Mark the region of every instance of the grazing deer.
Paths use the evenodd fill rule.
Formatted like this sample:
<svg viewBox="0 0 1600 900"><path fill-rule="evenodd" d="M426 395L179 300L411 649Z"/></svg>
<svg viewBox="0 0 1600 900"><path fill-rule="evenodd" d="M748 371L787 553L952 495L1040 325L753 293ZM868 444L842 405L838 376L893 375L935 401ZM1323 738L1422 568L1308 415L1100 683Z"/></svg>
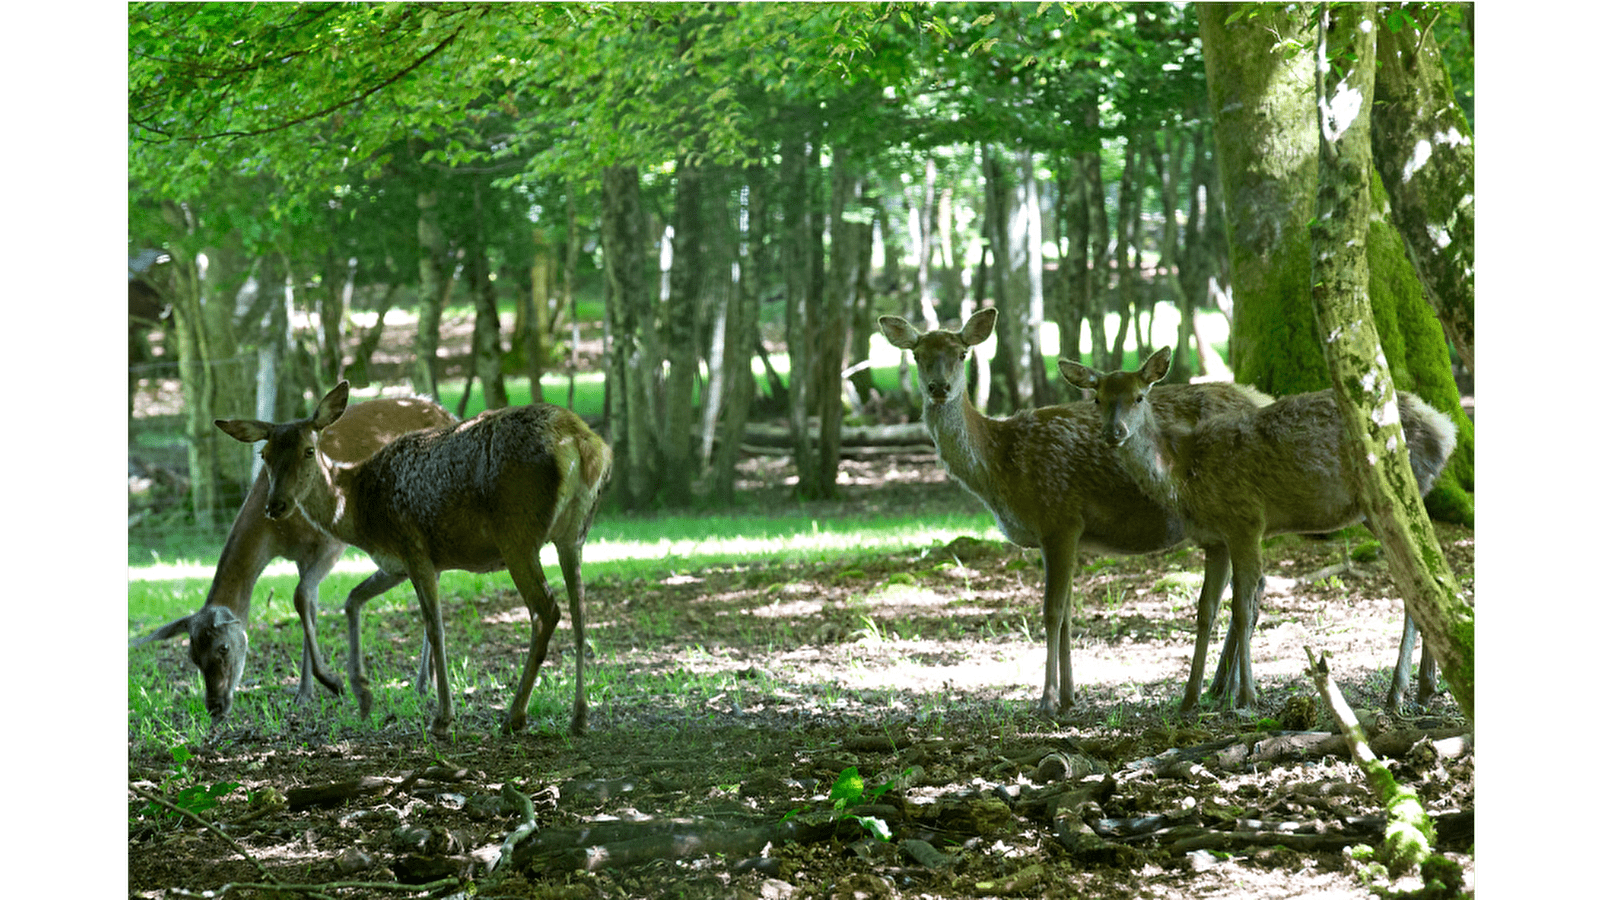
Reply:
<svg viewBox="0 0 1600 900"><path fill-rule="evenodd" d="M941 329L922 334L899 316L880 317L880 328L893 346L913 353L924 398L923 418L945 469L989 508L1004 536L1020 546L1041 548L1044 566L1044 610L1047 657L1040 711L1050 716L1074 703L1070 660L1072 581L1079 549L1141 554L1171 548L1187 537L1180 517L1141 492L1099 436L1098 414L1088 403L1049 406L994 420L977 410L968 398L965 365L970 349L989 338L998 312L991 307L976 312L957 333ZM1221 383L1158 388L1151 398L1159 416L1191 423L1204 417L1257 408L1271 399L1250 388ZM1216 604L1228 576L1228 556L1219 540L1207 546L1202 602ZM1203 651L1192 662L1203 667Z"/></svg>
<svg viewBox="0 0 1600 900"><path fill-rule="evenodd" d="M230 530L203 607L130 644L135 646L188 634L190 658L203 675L207 708L214 725L228 716L242 675L248 650L247 623L253 588L269 561L282 556L294 562L300 575L292 598L304 633L301 676L295 700L306 704L316 695L313 676L336 695L342 693L342 679L325 666L315 635L319 584L345 550L346 544L316 529L296 509L275 520L265 516L268 476L264 470L257 476ZM321 450L333 459L345 464L360 461L404 432L454 423L453 415L429 400L414 397L376 399L351 406L343 417L322 436ZM399 582L379 571L356 587L351 597L373 598ZM427 664L428 647L424 643L422 666ZM419 674L419 690L427 689Z"/></svg>
<svg viewBox="0 0 1600 900"><path fill-rule="evenodd" d="M309 522L337 539L366 551L395 584L409 577L417 594L438 693L438 707L430 731L444 737L454 718L438 588L438 572L452 569L485 572L507 569L538 627L503 729L508 733L525 729L527 701L560 616L539 562L539 547L554 542L566 586L576 648L576 688L571 730L581 734L587 726L584 674L581 554L612 460L610 447L573 412L542 403L490 411L459 424L416 431L400 436L362 462L338 463L320 449L320 434L342 417L348 401L349 384L342 381L319 402L311 417L283 424L244 420L217 420L219 428L242 442L267 441L261 452L269 482L265 511L268 518L282 518L297 507ZM346 606L350 644L350 678L364 716L370 714L371 698L360 647L360 609L365 600L353 594Z"/></svg>
<svg viewBox="0 0 1600 900"><path fill-rule="evenodd" d="M1058 365L1069 383L1094 394L1101 415L1103 440L1146 494L1181 516L1188 531L1201 543L1225 542L1233 571L1232 621L1211 693L1232 706L1252 706L1258 698L1250 664L1250 645L1262 585L1261 540L1277 533L1328 533L1362 521L1363 513L1347 476L1340 447L1342 425L1330 390L1285 397L1257 410L1190 423L1162 421L1147 402L1170 367L1171 349L1163 347L1132 372L1103 373L1064 359ZM1400 392L1398 407L1413 472L1422 493L1427 494L1456 445L1456 428L1448 418L1412 394ZM1408 618L1402 656L1389 697L1390 706L1398 705L1408 667L1414 624ZM1424 647L1423 691L1432 694L1433 662ZM1200 642L1207 638L1216 609L1202 610ZM1189 691L1198 694L1198 682L1191 682Z"/></svg>

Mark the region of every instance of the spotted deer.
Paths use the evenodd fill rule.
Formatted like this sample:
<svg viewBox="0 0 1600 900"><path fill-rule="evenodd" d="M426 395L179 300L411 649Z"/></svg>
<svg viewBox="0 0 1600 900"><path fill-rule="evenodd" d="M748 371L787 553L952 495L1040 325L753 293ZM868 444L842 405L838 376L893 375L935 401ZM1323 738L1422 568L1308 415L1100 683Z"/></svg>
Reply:
<svg viewBox="0 0 1600 900"><path fill-rule="evenodd" d="M292 599L303 629L303 648L297 702L309 702L315 695L317 681L338 696L343 690L342 678L327 668L317 643L315 624L320 583L346 549L345 543L317 529L295 508L274 520L265 514L269 478L264 470L255 479L225 541L206 599L199 610L164 625L151 634L132 642L130 647L187 634L189 656L203 676L206 707L214 725L229 716L244 670L248 649L247 624L254 585L271 560L285 557L295 563L299 575ZM454 423L454 417L438 405L421 397L379 398L350 406L343 417L323 434L322 451L340 463L357 463L404 432ZM350 595L358 605L399 583L380 571L359 584ZM428 647L423 643L421 666L427 666ZM427 685L419 679L419 691Z"/></svg>
<svg viewBox="0 0 1600 900"><path fill-rule="evenodd" d="M1230 631L1210 694L1229 706L1253 706L1258 696L1251 669L1250 647L1262 584L1261 541L1279 533L1327 533L1358 523L1364 516L1347 476L1340 446L1342 425L1330 390L1287 396L1261 408L1195 422L1164 421L1151 404L1172 361L1170 347L1156 351L1136 371L1105 373L1062 359L1058 366L1071 384L1093 393L1100 415L1099 437L1145 494L1181 517L1185 527L1201 544L1226 544L1233 573ZM1423 495L1431 488L1456 445L1456 427L1447 417L1411 393L1400 392L1398 410L1413 473ZM1393 708L1404 693L1415 626L1409 618L1388 700ZM1425 646L1419 699L1425 703L1435 689L1436 671ZM1204 642L1217 609L1201 605L1200 641ZM1198 696L1200 684L1192 679L1185 697Z"/></svg>
<svg viewBox="0 0 1600 900"><path fill-rule="evenodd" d="M987 506L1005 537L1019 546L1040 548L1044 566L1044 611L1047 659L1040 710L1049 717L1071 705L1074 699L1071 660L1072 581L1080 549L1127 554L1161 551L1182 543L1187 536L1180 517L1142 492L1100 436L1099 413L1088 403L1073 403L1023 411L1007 418L991 418L975 408L968 397L966 363L972 348L990 337L998 312L987 307L972 315L959 331L935 330L924 334L896 315L879 318L880 329L892 345L913 354L924 399L923 418L946 471ZM1188 423L1217 415L1254 409L1271 399L1251 388L1219 383L1159 388L1150 396L1157 417ZM1200 604L1216 604L1228 579L1228 555L1221 541L1202 542L1206 559ZM1204 664L1203 650L1192 661L1196 670Z"/></svg>
<svg viewBox="0 0 1600 900"><path fill-rule="evenodd" d="M521 679L502 726L507 733L525 729L527 701L560 616L538 558L541 545L554 542L563 575L576 646L576 685L571 730L579 734L588 728L584 687L582 550L613 461L610 447L571 411L541 403L489 411L462 423L412 432L399 437L361 462L339 463L321 449L321 435L345 413L350 386L342 381L319 402L311 417L280 424L246 420L218 420L218 427L242 442L266 441L261 452L269 483L264 514L275 520L298 508L309 522L337 539L366 551L394 584L409 577L416 592L439 700L430 731L445 737L454 719L438 586L438 572L457 569L478 572L508 570L535 624ZM372 700L361 652L360 604L353 595L346 607L350 646L350 679L363 716L370 714Z"/></svg>

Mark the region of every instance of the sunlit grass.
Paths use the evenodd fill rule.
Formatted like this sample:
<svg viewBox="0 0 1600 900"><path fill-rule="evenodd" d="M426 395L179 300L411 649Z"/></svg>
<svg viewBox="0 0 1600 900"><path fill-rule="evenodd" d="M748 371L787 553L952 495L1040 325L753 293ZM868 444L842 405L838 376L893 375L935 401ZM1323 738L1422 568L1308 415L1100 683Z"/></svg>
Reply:
<svg viewBox="0 0 1600 900"><path fill-rule="evenodd" d="M998 539L998 532L988 514L972 513L827 521L803 516L664 516L645 520L615 519L595 522L584 552L584 576L589 585L612 579L661 578L702 568L756 562L806 563L889 553L944 544L961 536ZM134 628L149 628L197 609L202 604L218 559L214 550L180 559L159 559L129 566L129 619ZM263 615L289 622L295 619L291 598L297 578L293 564L279 559L269 566L257 584L252 618ZM321 607L332 610L352 588L375 569L364 553L351 549L322 583ZM509 575L447 572L441 576L442 589L459 593L510 587ZM548 579L558 586L562 581L552 548L541 551ZM409 586L389 592L410 599ZM270 590L274 598L269 605L264 600Z"/></svg>

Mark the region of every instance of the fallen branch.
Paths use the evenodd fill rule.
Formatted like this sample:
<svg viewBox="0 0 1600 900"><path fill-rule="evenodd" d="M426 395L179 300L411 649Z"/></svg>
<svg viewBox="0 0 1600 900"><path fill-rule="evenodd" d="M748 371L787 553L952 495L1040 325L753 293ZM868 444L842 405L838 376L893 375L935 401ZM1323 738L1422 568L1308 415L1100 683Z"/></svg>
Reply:
<svg viewBox="0 0 1600 900"><path fill-rule="evenodd" d="M510 858L518 844L537 830L537 821L533 804L530 798L507 783L501 786L501 797L519 811L521 822L517 828L508 834L501 846L499 856L488 863L487 871L493 872L501 860Z"/></svg>
<svg viewBox="0 0 1600 900"><path fill-rule="evenodd" d="M1349 744L1352 759L1362 770L1389 817L1389 823L1384 832L1383 851L1391 877L1414 870L1431 854L1431 846L1435 838L1431 821L1415 791L1396 782L1392 774L1379 760L1367 742L1364 731L1330 674L1325 653L1320 661L1307 645L1305 651L1310 662L1308 671Z"/></svg>
<svg viewBox="0 0 1600 900"><path fill-rule="evenodd" d="M191 820L219 837L248 862L268 881L275 881L274 876L251 854L214 824L207 821L191 811L178 806L161 797L139 788L133 788L134 793L141 797Z"/></svg>

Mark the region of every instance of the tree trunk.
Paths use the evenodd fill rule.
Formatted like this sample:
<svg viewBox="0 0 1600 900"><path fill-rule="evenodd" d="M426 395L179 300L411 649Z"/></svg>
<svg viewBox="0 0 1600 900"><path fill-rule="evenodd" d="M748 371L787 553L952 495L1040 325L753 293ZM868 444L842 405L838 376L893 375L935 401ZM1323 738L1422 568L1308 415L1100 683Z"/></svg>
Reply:
<svg viewBox="0 0 1600 900"><path fill-rule="evenodd" d="M1330 384L1319 333L1306 296L1312 280L1309 231L1302 226L1314 215L1317 154L1314 100L1306 97L1304 85L1313 82L1314 69L1309 51L1285 57L1276 45L1292 33L1308 44L1315 38L1299 16L1245 18L1228 25L1229 6L1204 3L1199 13L1227 212L1235 293L1232 342L1235 379L1277 395L1323 389ZM1388 223L1375 220L1363 242L1372 274L1369 293L1378 334L1400 389L1413 391L1456 421L1460 440L1445 474L1430 494L1429 507L1442 519L1470 524L1473 448L1471 423L1461 411L1440 326L1421 299L1416 274Z"/></svg>
<svg viewBox="0 0 1600 900"><path fill-rule="evenodd" d="M506 407L509 401L504 383L497 300L493 280L489 277L490 271L482 198L484 176L477 176L473 186L474 221L467 263L469 288L473 296L475 311L473 342L473 369L482 386L486 410Z"/></svg>
<svg viewBox="0 0 1600 900"><path fill-rule="evenodd" d="M1432 34L1393 15L1397 7L1384 3L1378 11L1387 24L1377 25L1376 104L1373 109L1373 155L1393 207L1393 221L1404 239L1427 298L1468 371L1474 368L1475 251L1474 180L1475 156L1471 130L1458 104Z"/></svg>
<svg viewBox="0 0 1600 900"><path fill-rule="evenodd" d="M780 241L780 265L784 274L786 299L786 339L790 363L789 392L789 419L796 437L794 460L798 478L796 492L801 498L816 498L820 488L816 481L815 454L805 426L809 412L811 347L815 319L810 302L810 266L808 165L804 136L797 134L785 139L781 149L779 184L783 186L781 195L783 230Z"/></svg>
<svg viewBox="0 0 1600 900"><path fill-rule="evenodd" d="M724 505L731 506L735 498L735 479L742 441L755 393L752 359L759 341L759 299L757 282L752 274L767 270L765 197L767 172L763 169L751 168L749 176L744 218L747 224L742 243L733 222L728 219L726 190L720 193L710 209L718 218L713 226L730 232L731 245L748 248L739 256L737 267L728 267L730 276L724 357L725 391L713 460L713 495Z"/></svg>
<svg viewBox="0 0 1600 900"><path fill-rule="evenodd" d="M816 483L819 497L829 499L836 497L840 447L839 431L843 418L843 384L842 375L848 317L846 312L852 308L858 250L859 230L845 219L847 207L857 202L860 180L850 172L850 157L847 148L835 145L832 149L830 204L828 223L831 244L818 331L817 357L817 406L819 425Z"/></svg>
<svg viewBox="0 0 1600 900"><path fill-rule="evenodd" d="M664 401L660 498L669 506L680 507L691 503L693 481L700 467L693 451L695 422L694 391L700 360L697 315L702 299L704 264L701 206L702 168L682 158L676 168L676 194L668 302L663 313L663 338L668 368Z"/></svg>
<svg viewBox="0 0 1600 900"><path fill-rule="evenodd" d="M1309 236L1304 226L1313 212L1316 172L1315 107L1311 91L1312 61L1309 51L1280 48L1280 42L1309 46L1313 37L1305 14L1249 4L1202 4L1197 7L1220 172L1228 220L1234 289L1230 360L1236 379L1276 395L1316 390L1326 386L1327 370L1315 338L1315 325L1308 304L1303 302L1310 271ZM1228 22L1243 7L1259 14Z"/></svg>
<svg viewBox="0 0 1600 900"><path fill-rule="evenodd" d="M642 331L655 326L649 314L653 303L647 256L647 223L643 209L637 168L617 165L604 170L601 230L608 295L606 307L612 343L606 356L608 385L613 408L610 424L617 470L612 482L623 510L643 509L655 498L659 465L653 423L653 379L659 365L651 350L654 343Z"/></svg>
<svg viewBox="0 0 1600 900"><path fill-rule="evenodd" d="M417 394L438 400L437 361L440 321L445 300L453 274L449 266L447 243L439 224L437 207L438 197L434 190L420 190L417 194L419 259L418 329L415 339L415 357L413 371L413 388Z"/></svg>
<svg viewBox="0 0 1600 900"><path fill-rule="evenodd" d="M1013 269L1012 222L1014 205L1010 180L1003 164L1003 154L994 146L985 143L982 149L982 163L985 181L985 234L988 240L991 264L985 272L988 291L999 314L996 320L994 354L990 364L992 380L988 402L985 407L991 414L1010 413L1025 405L1021 372L1024 317L1017 311L1011 275Z"/></svg>
<svg viewBox="0 0 1600 900"><path fill-rule="evenodd" d="M1369 268L1366 247L1371 211L1371 102L1375 49L1373 4L1324 6L1326 57L1340 61L1336 70L1318 72L1318 109L1321 128L1319 182L1315 214L1310 231L1313 264L1312 301L1324 355L1333 380L1335 400L1345 426L1344 454L1367 520L1384 545L1391 571L1407 600L1407 608L1449 680L1453 695L1470 721L1474 718L1473 616L1439 548L1412 473L1397 408L1396 388L1380 348L1368 291Z"/></svg>

